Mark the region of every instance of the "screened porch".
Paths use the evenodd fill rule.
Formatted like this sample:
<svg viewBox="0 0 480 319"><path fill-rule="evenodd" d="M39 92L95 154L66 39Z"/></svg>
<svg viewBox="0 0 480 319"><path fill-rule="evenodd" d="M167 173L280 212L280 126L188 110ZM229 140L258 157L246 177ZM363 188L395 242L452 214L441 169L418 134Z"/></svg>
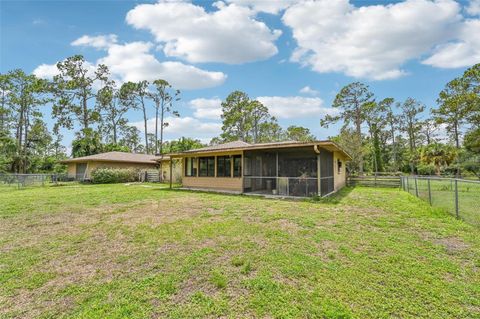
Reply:
<svg viewBox="0 0 480 319"><path fill-rule="evenodd" d="M244 152L244 165L243 192L255 194L300 197L323 196L333 192L334 188L333 165L333 153L323 149L320 149L318 154L312 147L300 148L278 149L272 150L253 150Z"/></svg>

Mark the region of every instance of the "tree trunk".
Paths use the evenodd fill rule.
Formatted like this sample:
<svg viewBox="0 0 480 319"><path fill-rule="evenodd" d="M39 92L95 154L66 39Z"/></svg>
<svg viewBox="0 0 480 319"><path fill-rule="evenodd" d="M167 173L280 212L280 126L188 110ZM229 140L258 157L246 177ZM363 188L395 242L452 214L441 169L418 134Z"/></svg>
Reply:
<svg viewBox="0 0 480 319"><path fill-rule="evenodd" d="M362 144L361 125L361 121L358 117L355 122L356 122L356 133L358 140L359 154L360 154L359 159L359 175L363 175L364 171L364 164L362 150Z"/></svg>
<svg viewBox="0 0 480 319"><path fill-rule="evenodd" d="M160 107L158 99L155 100L156 106L154 107L156 107L155 126L155 154L157 154L159 153L158 146L158 123L159 111L159 107ZM162 123L163 121L163 115L162 116ZM163 127L160 129L163 131ZM161 108L163 109L163 107ZM163 110L162 111L163 114ZM162 125L163 126L163 122Z"/></svg>
<svg viewBox="0 0 480 319"><path fill-rule="evenodd" d="M144 123L144 127L145 141L145 153L148 154L149 154L148 138L147 123L147 118L145 106L144 105L142 100L142 107Z"/></svg>
<svg viewBox="0 0 480 319"><path fill-rule="evenodd" d="M84 92L84 94L82 98L83 117L83 125L85 130L87 130L89 127L88 111L87 104L87 99L86 92Z"/></svg>

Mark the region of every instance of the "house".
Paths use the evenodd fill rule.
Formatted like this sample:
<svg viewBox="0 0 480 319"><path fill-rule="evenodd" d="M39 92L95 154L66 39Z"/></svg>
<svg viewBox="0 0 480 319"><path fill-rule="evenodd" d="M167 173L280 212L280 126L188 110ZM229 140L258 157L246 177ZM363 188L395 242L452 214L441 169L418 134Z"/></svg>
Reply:
<svg viewBox="0 0 480 319"><path fill-rule="evenodd" d="M77 180L89 180L91 177L92 171L98 168L132 168L144 171L154 170L158 172L160 161L162 165L163 176L164 180L170 180L170 158L167 156L159 156L121 152L116 152L116 151L68 159L59 162L67 165L68 177ZM181 174L181 169L179 165L173 166L173 181L177 180Z"/></svg>
<svg viewBox="0 0 480 319"><path fill-rule="evenodd" d="M171 159L179 159L183 162L182 183L184 188L212 190L269 195L308 197L317 195L324 196L334 192L346 185L346 175L345 162L351 160L350 156L332 141L298 142L294 141L254 144L238 141L227 143L173 154L169 154Z"/></svg>

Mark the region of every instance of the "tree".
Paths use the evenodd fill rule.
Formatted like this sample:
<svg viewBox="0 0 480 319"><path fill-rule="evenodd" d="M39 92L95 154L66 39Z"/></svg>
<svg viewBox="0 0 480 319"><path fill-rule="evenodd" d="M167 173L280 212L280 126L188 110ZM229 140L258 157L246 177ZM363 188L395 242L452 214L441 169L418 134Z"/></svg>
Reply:
<svg viewBox="0 0 480 319"><path fill-rule="evenodd" d="M60 126L71 130L77 122L82 128L81 132L88 133L92 124L98 122L100 118L99 113L92 101L97 97L95 86L108 80L109 73L108 68L104 65L100 65L95 68L86 62L82 55L76 55L56 64L60 74L54 76L53 81L52 90L54 97L54 102L52 110L53 117L58 120L54 127L56 132Z"/></svg>
<svg viewBox="0 0 480 319"><path fill-rule="evenodd" d="M246 93L238 91L234 91L228 95L225 101L221 102L222 109L222 113L221 117L223 122L221 138L226 141L240 140L246 142L250 139L249 134L252 125L250 121L248 112L249 108L250 100Z"/></svg>
<svg viewBox="0 0 480 319"><path fill-rule="evenodd" d="M311 133L309 129L301 126L290 125L292 126L287 127L286 132L286 139L288 140L299 141L303 142L314 141L316 138Z"/></svg>
<svg viewBox="0 0 480 319"><path fill-rule="evenodd" d="M435 121L431 119L427 119L420 124L420 132L424 135L427 145L431 144L431 143L435 142L436 138L436 133L438 129L438 126Z"/></svg>
<svg viewBox="0 0 480 319"><path fill-rule="evenodd" d="M420 154L420 163L424 165L433 165L435 168L435 174L440 176L442 167L446 167L453 163L457 156L457 151L452 147L448 145L437 143L434 143L421 147L419 154Z"/></svg>
<svg viewBox="0 0 480 319"><path fill-rule="evenodd" d="M142 111L144 126L145 154L149 154L150 152L148 132L147 122L148 124L147 110L147 106L146 102L149 95L148 89L149 81L141 81L137 83L131 82L127 82L122 85L123 97L128 100L132 108Z"/></svg>
<svg viewBox="0 0 480 319"><path fill-rule="evenodd" d="M267 123L272 121L276 122L276 119L272 117L269 113L268 108L259 101L255 100L249 102L247 112L250 112L250 118L251 122L252 132L253 143L258 143L260 138L262 127L262 123Z"/></svg>
<svg viewBox="0 0 480 319"><path fill-rule="evenodd" d="M418 134L421 128L420 121L418 117L425 109L425 105L419 102L414 99L409 97L402 103L397 103L398 107L402 110L401 119L401 130L408 134L409 148L409 152L411 173L414 173Z"/></svg>
<svg viewBox="0 0 480 319"><path fill-rule="evenodd" d="M341 130L339 135L329 138L343 148L352 158L352 161L347 162L346 166L350 174L360 173L360 162L363 163L363 159L367 153L363 146L356 143L361 143L361 141L357 139L357 134L354 128L343 127Z"/></svg>
<svg viewBox="0 0 480 319"><path fill-rule="evenodd" d="M12 85L9 74L0 74L0 132L6 132L9 130L9 126L11 122L11 113L12 113L10 100L9 99L9 94L12 89Z"/></svg>
<svg viewBox="0 0 480 319"><path fill-rule="evenodd" d="M177 140L169 141L171 142L166 143L165 148L166 151L170 153L174 153L187 151L189 150L201 148L205 146L200 140L184 137L182 137Z"/></svg>
<svg viewBox="0 0 480 319"><path fill-rule="evenodd" d="M373 101L365 105L365 119L367 123L369 130L370 138L372 142L373 154L373 165L375 172L383 171L382 154L380 143L381 132L387 124L388 113L393 103L393 98L387 98L377 103Z"/></svg>
<svg viewBox="0 0 480 319"><path fill-rule="evenodd" d="M129 126L127 125L121 128L122 135L122 139L120 140L120 144L126 146L132 152L137 153L141 153L143 150L143 145L141 145L140 140L140 130L133 126Z"/></svg>
<svg viewBox="0 0 480 319"><path fill-rule="evenodd" d="M8 102L10 106L10 112L15 120L13 127L15 131L16 147L16 153L13 162L13 170L18 173L24 173L27 171L28 149L29 145L30 131L33 123L41 118L41 114L38 107L44 105L50 101L47 95L48 89L46 80L39 79L33 75L27 75L22 70L18 70L9 71L8 76L10 84L10 89L8 93Z"/></svg>
<svg viewBox="0 0 480 319"><path fill-rule="evenodd" d="M449 82L444 89L440 93L437 102L439 104L439 108L432 111L435 120L437 124L444 124L447 131L448 132L453 135L453 139L458 150L460 146L461 126L465 123L469 114L470 106L466 97L468 94L468 83L461 78L457 78Z"/></svg>
<svg viewBox="0 0 480 319"><path fill-rule="evenodd" d="M100 133L90 128L88 128L76 133L75 138L72 142L72 157L78 157L87 156L97 154L102 152L103 150Z"/></svg>
<svg viewBox="0 0 480 319"><path fill-rule="evenodd" d="M467 93L464 97L468 106L469 112L467 119L470 124L476 126L480 126L480 63L473 66L465 71L462 77L462 82L465 82L467 85Z"/></svg>
<svg viewBox="0 0 480 319"><path fill-rule="evenodd" d="M170 124L165 121L165 116L168 114L178 117L180 116L178 112L173 109L173 101L179 101L180 90L176 90L172 92L172 87L167 81L160 79L153 81L154 90L156 90L148 95L154 101L155 105L155 154L163 154L163 136L164 128ZM160 118L160 142L158 136L158 126L159 116Z"/></svg>
<svg viewBox="0 0 480 319"><path fill-rule="evenodd" d="M282 128L278 123L275 117L272 117L270 121L264 122L260 124L260 130L258 138L258 142L261 143L273 142L277 142L285 140L285 133Z"/></svg>
<svg viewBox="0 0 480 319"><path fill-rule="evenodd" d="M359 82L354 82L342 88L335 98L332 107L341 109L340 114L336 115L328 115L320 121L320 125L327 128L331 123L336 123L341 120L344 122L344 128L353 123L355 130L355 141L354 143L358 148L355 153L362 154L361 150L362 146L362 125L365 121L366 113L366 106L373 101L373 93L370 92L368 86ZM362 174L364 170L363 165L363 157L361 157L358 162L359 173Z"/></svg>
<svg viewBox="0 0 480 319"><path fill-rule="evenodd" d="M105 86L105 87L98 91L97 100L96 100L100 110L103 130L106 133L107 141L111 140L114 144L118 144L118 136L122 128L127 125L128 121L125 117L125 115L132 106L132 101L128 97L127 89L123 86L119 90L115 89L115 83L111 82Z"/></svg>

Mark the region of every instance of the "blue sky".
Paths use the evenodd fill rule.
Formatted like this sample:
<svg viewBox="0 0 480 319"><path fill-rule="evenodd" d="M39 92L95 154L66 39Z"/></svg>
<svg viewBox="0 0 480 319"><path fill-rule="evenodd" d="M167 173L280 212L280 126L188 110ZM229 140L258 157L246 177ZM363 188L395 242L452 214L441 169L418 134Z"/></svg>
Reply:
<svg viewBox="0 0 480 319"><path fill-rule="evenodd" d="M55 63L73 54L82 54L91 64L106 63L117 81L164 78L182 90L181 101L176 105L182 117L173 121L166 134L169 139L185 135L206 140L218 134L221 121L218 115L219 102L234 90L241 90L265 103L283 126L300 125L308 127L320 139L337 134L339 125L322 130L319 125L320 118L332 111L330 106L337 91L349 82L360 81L367 83L378 98L392 97L400 101L410 96L423 102L429 107L434 107L438 93L446 83L480 60L480 1L458 2L451 0L428 1L424 0L396 1L292 1L229 0L225 2L203 2L90 1L0 1L0 73L19 68L43 77L53 76ZM138 126L142 114L133 111L128 114L129 121ZM65 144L70 145L73 132L63 131ZM44 113L49 126L53 123L47 106Z"/></svg>

